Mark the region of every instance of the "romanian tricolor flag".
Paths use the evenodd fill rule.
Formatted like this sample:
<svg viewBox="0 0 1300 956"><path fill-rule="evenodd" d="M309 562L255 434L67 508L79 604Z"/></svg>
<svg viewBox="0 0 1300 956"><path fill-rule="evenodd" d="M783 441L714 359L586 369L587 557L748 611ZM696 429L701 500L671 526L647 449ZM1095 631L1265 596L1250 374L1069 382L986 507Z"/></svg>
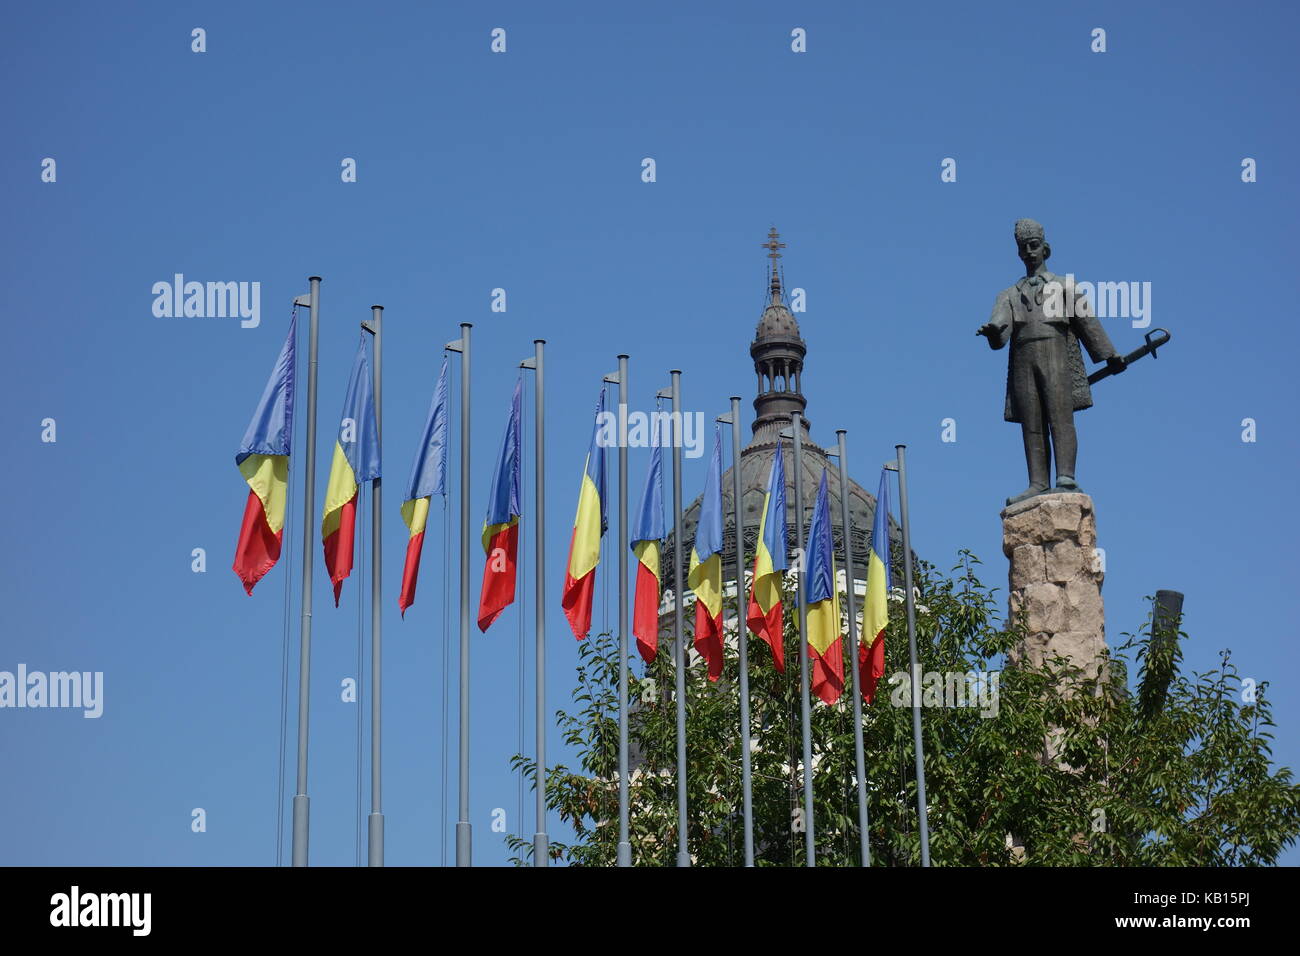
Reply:
<svg viewBox="0 0 1300 956"><path fill-rule="evenodd" d="M478 615L478 625L484 633L500 614L515 599L519 521L521 513L520 500L521 401L522 373L514 389L509 419L498 457L482 537L486 558Z"/></svg>
<svg viewBox="0 0 1300 956"><path fill-rule="evenodd" d="M350 575L353 565L356 506L360 483L380 477L380 454L377 423L363 332L349 380L327 485L322 523L322 535L326 567L333 585L335 601L338 606L343 580Z"/></svg>
<svg viewBox="0 0 1300 956"><path fill-rule="evenodd" d="M288 463L291 446L295 374L296 311L279 356L235 457L236 464L250 489L236 547L233 568L250 596L256 583L275 565L281 551L288 482Z"/></svg>
<svg viewBox="0 0 1300 956"><path fill-rule="evenodd" d="M590 631L596 567L600 559L601 540L606 530L605 448L598 440L604 422L605 408L605 390L602 384L597 404L591 440L584 466L562 598L562 607L576 639L584 640Z"/></svg>
<svg viewBox="0 0 1300 956"><path fill-rule="evenodd" d="M419 449L413 464L407 493L401 507L401 513L409 533L399 604L402 615L414 602L424 535L432 495L445 496L448 443L448 358L444 357Z"/></svg>
<svg viewBox="0 0 1300 956"><path fill-rule="evenodd" d="M722 575L723 521L722 514L720 429L715 425L715 441L689 566L688 585L697 597L694 642L696 650L707 662L709 679L714 682L721 676L723 666L722 607Z"/></svg>
<svg viewBox="0 0 1300 956"><path fill-rule="evenodd" d="M769 644L777 671L784 674L782 586L783 573L787 568L787 539L785 477L782 448L779 440L769 475L760 523L747 619L749 629Z"/></svg>
<svg viewBox="0 0 1300 956"><path fill-rule="evenodd" d="M657 654L661 587L661 542L665 535L665 524L663 512L662 453L658 425L663 419L656 417L656 433L652 441L650 466L631 534L631 548L638 562L634 598L633 623L632 628L640 654L647 663L652 663Z"/></svg>
<svg viewBox="0 0 1300 956"><path fill-rule="evenodd" d="M876 502L868 562L866 592L860 645L858 649L859 673L863 696L868 704L873 701L877 682L885 670L884 639L889 616L887 602L891 584L889 556L889 478L887 469L882 471Z"/></svg>
<svg viewBox="0 0 1300 956"><path fill-rule="evenodd" d="M836 583L826 473L824 469L819 487L809 532L807 553L808 571L806 597L807 642L812 665L812 690L825 704L833 704L843 691L843 646L840 612Z"/></svg>

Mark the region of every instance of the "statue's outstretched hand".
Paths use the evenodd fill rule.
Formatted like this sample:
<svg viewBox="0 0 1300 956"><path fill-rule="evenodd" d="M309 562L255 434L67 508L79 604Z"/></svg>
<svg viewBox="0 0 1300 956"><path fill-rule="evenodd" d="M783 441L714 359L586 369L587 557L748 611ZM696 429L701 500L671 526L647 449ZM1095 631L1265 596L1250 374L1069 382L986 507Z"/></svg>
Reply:
<svg viewBox="0 0 1300 956"><path fill-rule="evenodd" d="M1112 374L1118 374L1124 371L1127 367L1127 365L1122 357L1115 353L1106 359L1108 371Z"/></svg>
<svg viewBox="0 0 1300 956"><path fill-rule="evenodd" d="M992 322L986 323L977 330L977 335L991 338L997 334L999 330L999 326Z"/></svg>

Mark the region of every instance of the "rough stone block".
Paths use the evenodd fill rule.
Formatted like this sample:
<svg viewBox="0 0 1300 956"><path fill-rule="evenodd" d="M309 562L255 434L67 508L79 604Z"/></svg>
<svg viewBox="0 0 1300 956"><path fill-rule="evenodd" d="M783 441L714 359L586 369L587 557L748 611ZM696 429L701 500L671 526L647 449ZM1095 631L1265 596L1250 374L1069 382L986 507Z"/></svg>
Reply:
<svg viewBox="0 0 1300 956"><path fill-rule="evenodd" d="M1073 541L1058 541L1044 546L1045 570L1045 580L1064 583L1088 572L1093 556L1091 549L1082 549Z"/></svg>
<svg viewBox="0 0 1300 956"><path fill-rule="evenodd" d="M1011 658L1037 664L1059 654L1091 675L1096 673L1099 657L1105 651L1104 607L1100 593L1103 576L1097 561L1095 517L1092 500L1084 494L1062 493L1037 496L1003 510L1004 553L1010 559L1008 604L1013 618L1024 608L1030 634L1013 653Z"/></svg>
<svg viewBox="0 0 1300 956"><path fill-rule="evenodd" d="M1066 584L1064 594L1067 607L1066 618L1066 625L1070 630L1098 635L1098 644L1104 643L1104 604L1097 584L1093 581L1085 579L1075 579Z"/></svg>
<svg viewBox="0 0 1300 956"><path fill-rule="evenodd" d="M1054 634L1065 629L1065 605L1063 589L1057 585L1049 582L1033 584L1020 591L1019 605L1027 610L1027 628L1032 631L1040 631Z"/></svg>
<svg viewBox="0 0 1300 956"><path fill-rule="evenodd" d="M1014 590L1033 584L1047 581L1045 562L1043 549L1036 545L1017 545L1011 556L1010 586Z"/></svg>
<svg viewBox="0 0 1300 956"><path fill-rule="evenodd" d="M1071 538L1076 537L1082 521L1083 506L1079 499L1087 496L1073 494L1043 496L1044 500L1042 506L1044 514L1042 523L1046 532L1064 533Z"/></svg>

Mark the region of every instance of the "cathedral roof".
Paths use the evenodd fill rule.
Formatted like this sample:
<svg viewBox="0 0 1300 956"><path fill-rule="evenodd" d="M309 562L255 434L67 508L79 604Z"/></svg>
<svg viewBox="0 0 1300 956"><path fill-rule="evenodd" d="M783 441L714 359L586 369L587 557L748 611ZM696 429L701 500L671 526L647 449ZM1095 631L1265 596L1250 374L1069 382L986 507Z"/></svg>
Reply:
<svg viewBox="0 0 1300 956"><path fill-rule="evenodd" d="M758 378L752 441L741 451L740 470L746 563L752 563L767 485L780 431L790 427L794 411L803 415L807 402L801 391L803 361L807 349L795 318L784 301L776 261L783 244L773 228L765 245L773 262L769 288L770 299L761 316L750 348ZM832 531L837 567L842 565L843 544L838 463L813 441L803 418L801 480L803 496L802 527L807 530L823 470L827 469ZM850 477L848 488L854 579L864 580L877 500ZM728 468L722 478L725 553L723 580L735 580L733 485L732 468ZM790 439L781 442L786 478L788 549L791 554L796 548L795 527L794 458ZM663 587L673 587L672 561L681 560L684 581L689 559L689 546L678 556L671 528L663 552ZM703 495L699 495L683 512L684 541L694 541ZM901 531L890 517L891 553L901 555Z"/></svg>

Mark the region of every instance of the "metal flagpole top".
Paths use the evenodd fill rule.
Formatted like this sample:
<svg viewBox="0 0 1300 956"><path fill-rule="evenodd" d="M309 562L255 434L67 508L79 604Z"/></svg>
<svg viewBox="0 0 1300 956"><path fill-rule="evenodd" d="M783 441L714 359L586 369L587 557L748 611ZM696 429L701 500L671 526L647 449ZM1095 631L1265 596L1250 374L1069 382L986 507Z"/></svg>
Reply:
<svg viewBox="0 0 1300 956"><path fill-rule="evenodd" d="M444 347L444 351L463 353L465 346L465 338L463 334L462 337L447 343ZM459 325L464 330L472 329L472 323L464 322Z"/></svg>
<svg viewBox="0 0 1300 956"><path fill-rule="evenodd" d="M537 367L537 357L538 349L546 344L546 340L542 339L534 339L535 351L533 355L527 357L519 362L519 367L525 369L531 369L535 370Z"/></svg>
<svg viewBox="0 0 1300 956"><path fill-rule="evenodd" d="M620 353L615 357L620 363L620 369L607 374L603 377L603 381L612 384L622 384L622 368L630 356L624 353Z"/></svg>
<svg viewBox="0 0 1300 956"><path fill-rule="evenodd" d="M738 425L738 420L737 422L730 411L716 417L716 421L721 424ZM742 400L740 396L729 396L729 402L736 403Z"/></svg>

